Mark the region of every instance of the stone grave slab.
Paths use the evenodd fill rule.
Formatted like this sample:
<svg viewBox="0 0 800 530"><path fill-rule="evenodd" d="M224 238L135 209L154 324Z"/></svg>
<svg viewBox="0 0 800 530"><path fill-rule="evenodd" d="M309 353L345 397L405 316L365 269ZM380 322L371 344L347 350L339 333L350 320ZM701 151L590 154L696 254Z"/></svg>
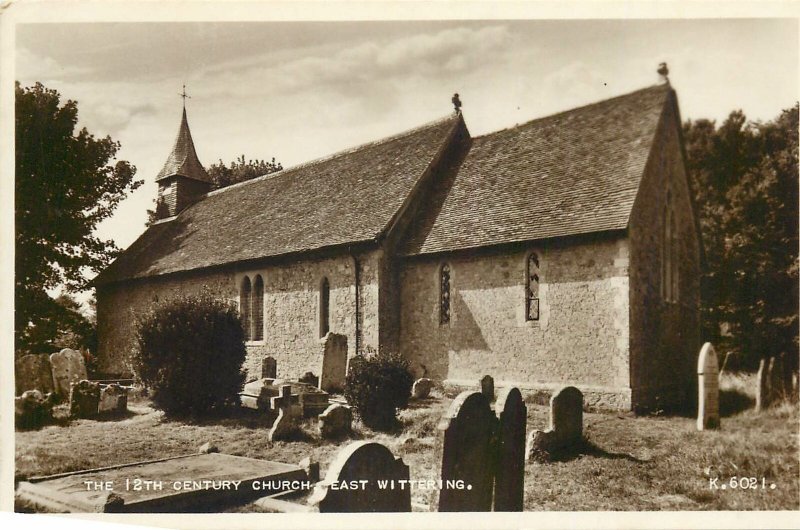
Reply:
<svg viewBox="0 0 800 530"><path fill-rule="evenodd" d="M322 359L319 382L319 389L329 392L334 392L339 391L344 388L346 376L347 364L347 336L328 332L320 341L322 348Z"/></svg>
<svg viewBox="0 0 800 530"><path fill-rule="evenodd" d="M300 382L269 378L262 378L246 384L240 394L240 400L243 407L255 410L278 412L272 408L272 398L279 397L281 385L290 385L292 403L301 410L303 417L311 417L316 416L323 412L329 405L329 394L309 384Z"/></svg>
<svg viewBox="0 0 800 530"><path fill-rule="evenodd" d="M20 483L16 494L21 498L59 512L79 513L96 512L190 512L220 502L245 502L257 497L286 490L294 483L296 487L308 487L305 470L298 466L289 464L216 453L190 455L35 478Z"/></svg>
<svg viewBox="0 0 800 530"><path fill-rule="evenodd" d="M48 354L29 354L21 357L15 363L15 385L16 395L20 395L27 390L38 390L44 394L54 391L52 370Z"/></svg>
<svg viewBox="0 0 800 530"><path fill-rule="evenodd" d="M697 369L698 377L698 406L697 429L702 430L718 428L720 424L719 407L719 376L717 356L712 344L706 341L702 347L698 359Z"/></svg>
<svg viewBox="0 0 800 530"><path fill-rule="evenodd" d="M70 392L71 384L88 379L87 373L83 357L80 352L66 348L58 352L50 355L50 363L52 367L52 375L55 391L60 396L65 398L69 396Z"/></svg>

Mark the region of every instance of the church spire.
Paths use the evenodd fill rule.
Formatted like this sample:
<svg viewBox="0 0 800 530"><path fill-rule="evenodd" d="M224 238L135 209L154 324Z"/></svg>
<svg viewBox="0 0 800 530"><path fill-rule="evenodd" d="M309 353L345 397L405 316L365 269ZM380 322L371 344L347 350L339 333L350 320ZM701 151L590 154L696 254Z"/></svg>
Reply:
<svg viewBox="0 0 800 530"><path fill-rule="evenodd" d="M203 182L211 183L211 179L199 160L195 148L188 124L185 102L185 85L184 87L184 105L181 123L179 129L173 148L166 162L156 178L157 182L172 176L180 176Z"/></svg>

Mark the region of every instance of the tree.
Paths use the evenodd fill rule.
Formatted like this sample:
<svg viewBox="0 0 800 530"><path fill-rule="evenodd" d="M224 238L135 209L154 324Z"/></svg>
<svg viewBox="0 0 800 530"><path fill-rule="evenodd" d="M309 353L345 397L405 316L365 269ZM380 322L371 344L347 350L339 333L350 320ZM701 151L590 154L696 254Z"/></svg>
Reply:
<svg viewBox="0 0 800 530"><path fill-rule="evenodd" d="M282 165L273 158L270 163L259 159L246 161L245 156L241 154L240 158L231 162L230 167L226 166L222 160L208 168L208 172L211 177L213 182L212 189L217 189L265 175L280 171L283 169Z"/></svg>
<svg viewBox="0 0 800 530"><path fill-rule="evenodd" d="M61 285L69 291L80 290L85 284L85 273L100 271L114 258L119 250L112 241L99 239L93 232L99 223L110 216L127 193L139 187L143 182L134 180L135 167L125 161L114 161L120 145L109 137L97 138L84 128L75 133L78 113L77 102L68 99L62 106L58 91L45 88L41 83L23 89L17 81L15 90L16 156L15 200L16 245L15 280L15 348L18 353L40 350L57 338L52 322L65 314L59 303L48 295L47 291Z"/></svg>
<svg viewBox="0 0 800 530"><path fill-rule="evenodd" d="M735 354L734 366L753 369L760 359L786 352L796 363L798 352L798 133L798 105L768 123L749 123L741 111L733 112L718 129L712 121L686 122L684 127L689 171L698 211L706 258L702 284L701 301L705 335L712 341L721 342Z"/></svg>

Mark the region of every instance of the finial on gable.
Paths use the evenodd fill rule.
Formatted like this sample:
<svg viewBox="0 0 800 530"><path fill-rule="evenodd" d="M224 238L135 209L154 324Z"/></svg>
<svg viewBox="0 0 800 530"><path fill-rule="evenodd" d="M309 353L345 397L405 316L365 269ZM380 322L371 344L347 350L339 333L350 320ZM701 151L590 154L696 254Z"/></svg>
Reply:
<svg viewBox="0 0 800 530"><path fill-rule="evenodd" d="M454 106L455 111L456 115L461 113L461 109L462 103L459 97L459 93L455 93L452 98L451 100Z"/></svg>
<svg viewBox="0 0 800 530"><path fill-rule="evenodd" d="M660 62L657 72L661 77L664 82L669 83L669 77L668 79L669 70L666 62L662 62L661 64Z"/></svg>

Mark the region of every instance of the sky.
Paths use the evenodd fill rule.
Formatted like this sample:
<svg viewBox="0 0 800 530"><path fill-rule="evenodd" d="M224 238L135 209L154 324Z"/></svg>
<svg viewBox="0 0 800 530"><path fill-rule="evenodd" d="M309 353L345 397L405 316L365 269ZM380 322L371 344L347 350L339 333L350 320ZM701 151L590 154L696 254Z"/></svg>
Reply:
<svg viewBox="0 0 800 530"><path fill-rule="evenodd" d="M34 23L16 25L15 77L26 87L37 81L78 102L79 124L98 136L109 135L123 145L117 157L132 162L144 184L120 205L114 216L99 227L98 234L125 248L143 231L147 212L156 196L155 176L167 158L177 132L182 109L181 88L186 84L188 120L202 164L246 158L275 159L287 167L422 125L452 112L451 95L459 92L467 125L473 137L658 83L657 65L668 62L670 83L676 88L683 119L724 119L733 109L742 109L751 120L770 120L798 98L798 23L796 19L659 19L655 20L498 20L454 21Z"/></svg>

